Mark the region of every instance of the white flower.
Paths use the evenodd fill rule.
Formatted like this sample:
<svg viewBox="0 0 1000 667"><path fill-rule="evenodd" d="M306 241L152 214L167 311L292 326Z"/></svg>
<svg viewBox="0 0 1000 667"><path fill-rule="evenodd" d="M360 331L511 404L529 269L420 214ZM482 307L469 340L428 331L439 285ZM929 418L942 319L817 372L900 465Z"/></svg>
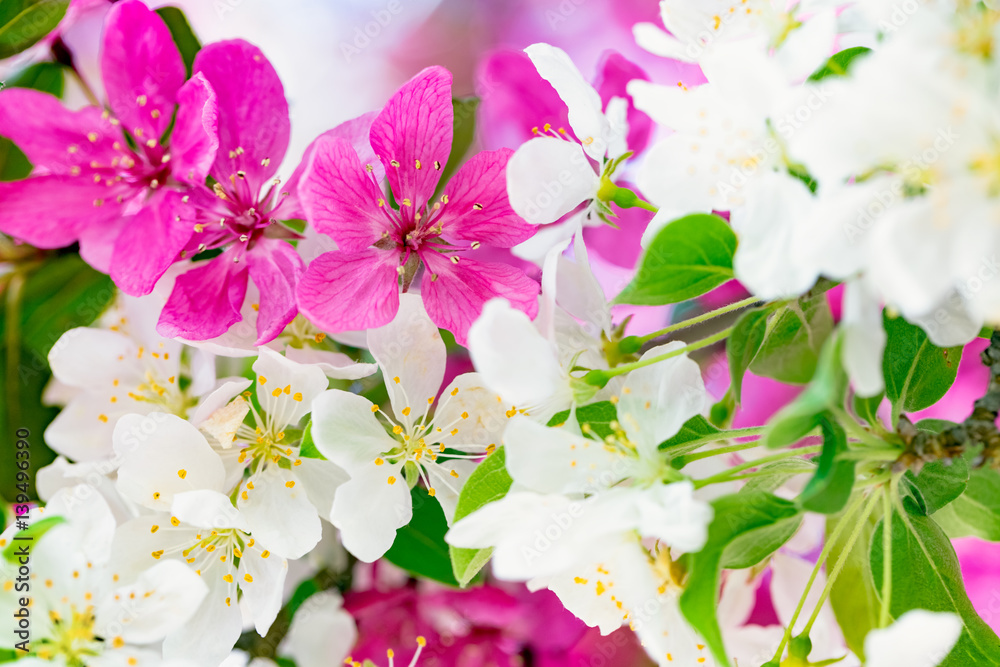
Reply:
<svg viewBox="0 0 1000 667"><path fill-rule="evenodd" d="M865 638L866 667L895 667L902 664L911 667L935 667L943 662L961 635L963 625L961 619L953 613L938 613L917 609L905 613L887 628L872 631Z"/></svg>
<svg viewBox="0 0 1000 667"><path fill-rule="evenodd" d="M541 231L539 235L515 248L514 253L537 263L555 243L569 238L582 225L602 224L600 217L610 212L598 196L603 176L610 176L627 150L625 139L627 133L626 100L613 97L605 111L599 94L584 78L565 52L548 44L538 43L525 49L541 77L551 84L568 108L569 123L580 144L573 140L564 128L555 128L545 125L538 135L518 148L508 163L507 174L508 194L513 210L531 224L542 225L555 222L585 202L590 202L585 210L564 223Z"/></svg>
<svg viewBox="0 0 1000 667"><path fill-rule="evenodd" d="M108 329L80 327L69 330L59 338L49 353L48 358L55 380L65 386L58 391L69 399L67 404L45 431L45 442L59 453L79 462L105 459L112 454L111 436L117 420L123 415L133 413L167 412L196 422L246 388L249 382L241 378L228 378L216 382L212 357L197 353L190 363L184 357L181 343L155 336L153 324L145 321L145 309L133 300L126 300L113 313ZM192 382L182 390L182 376Z"/></svg>
<svg viewBox="0 0 1000 667"><path fill-rule="evenodd" d="M97 667L124 665L148 667L162 662L156 644L181 627L195 612L207 593L207 588L200 578L181 564L174 562L155 563L127 584L108 569L115 523L107 504L87 486L65 488L56 493L46 508L33 511L30 518L31 523L52 517L62 517L66 522L55 525L31 543L30 629L29 660L41 660L59 665L80 664ZM4 568L0 604L6 617L12 618L27 590L18 586L17 569ZM24 638L11 633L15 628L13 622L2 630L2 646L12 648ZM0 539L0 546L7 546L18 531L13 524Z"/></svg>
<svg viewBox="0 0 1000 667"><path fill-rule="evenodd" d="M473 460L493 450L509 414L497 393L486 390L477 374L460 375L446 388L432 418L429 413L445 375L446 349L438 331L425 313L420 298L414 295L403 295L397 317L386 326L368 332L368 345L381 370L390 399L392 416L362 396L335 389L320 395L313 403L312 436L321 454L348 472L351 479L337 489L329 519L340 531L345 548L366 563L381 557L392 545L397 529L407 524L412 516L410 486L420 479L440 503L450 521L462 485L474 466Z"/></svg>
<svg viewBox="0 0 1000 667"><path fill-rule="evenodd" d="M252 527L255 537L288 558L298 558L315 546L321 535L320 517L328 517L336 489L346 480L346 475L334 462L300 457L299 431L293 432L309 411L314 399L328 388L327 377L319 366L296 363L263 346L253 367L256 374L256 390L260 413L249 400L240 397L216 413L201 429L212 434L216 453L220 456L227 471L225 489L238 485L237 505ZM253 417L254 427L242 423L248 412ZM297 521L289 522L288 516L295 516Z"/></svg>
<svg viewBox="0 0 1000 667"><path fill-rule="evenodd" d="M278 654L292 658L298 667L326 667L343 663L357 639L357 630L353 617L342 608L342 599L338 593L331 591L324 591L310 596L295 613L288 633L279 646Z"/></svg>

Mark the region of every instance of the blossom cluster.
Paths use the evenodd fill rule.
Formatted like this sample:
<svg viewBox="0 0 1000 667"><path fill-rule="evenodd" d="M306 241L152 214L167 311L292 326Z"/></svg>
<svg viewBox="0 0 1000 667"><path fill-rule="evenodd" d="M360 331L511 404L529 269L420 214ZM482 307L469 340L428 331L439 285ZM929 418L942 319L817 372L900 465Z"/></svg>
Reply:
<svg viewBox="0 0 1000 667"><path fill-rule="evenodd" d="M44 445L57 456L33 478L38 502L9 519L0 538L0 609L32 612L29 641L10 622L0 629L0 658L73 667L165 666L381 664L590 664L740 667L1000 665L1000 639L969 598L952 538L1000 539L1000 290L996 284L1000 202L1000 9L973 0L660 0L658 21L631 26L648 68L606 51L590 80L563 48L542 42L487 55L478 71L489 92L473 102L456 97L449 69L435 65L416 72L380 106L321 134L290 160L290 106L277 71L260 48L240 38L201 45L180 13L125 0L113 3L64 3L53 23L0 13L0 47L54 55L0 92L0 136L27 166L0 184L7 398L3 421L19 415L18 384L45 384L38 398L59 409L44 420ZM93 4L103 13L98 85L89 86L59 33ZM974 351L990 377L956 410L940 411ZM50 65L67 69L90 102L72 109L38 77ZM31 540L30 584L21 588L13 546ZM24 12L57 10L24 0ZM25 375L28 353L45 360Z"/></svg>

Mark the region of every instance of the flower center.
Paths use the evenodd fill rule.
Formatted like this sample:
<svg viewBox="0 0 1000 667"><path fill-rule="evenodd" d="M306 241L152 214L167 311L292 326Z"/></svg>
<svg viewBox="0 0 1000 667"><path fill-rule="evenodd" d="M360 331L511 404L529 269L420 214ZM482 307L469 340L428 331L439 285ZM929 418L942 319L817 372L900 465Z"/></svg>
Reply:
<svg viewBox="0 0 1000 667"><path fill-rule="evenodd" d="M54 610L50 610L51 630L52 636L38 640L34 652L40 659L53 660L61 656L69 667L82 667L87 662L86 658L100 655L101 643L94 634L95 621L93 605L87 605L81 612L75 604L71 604L69 616L65 617Z"/></svg>

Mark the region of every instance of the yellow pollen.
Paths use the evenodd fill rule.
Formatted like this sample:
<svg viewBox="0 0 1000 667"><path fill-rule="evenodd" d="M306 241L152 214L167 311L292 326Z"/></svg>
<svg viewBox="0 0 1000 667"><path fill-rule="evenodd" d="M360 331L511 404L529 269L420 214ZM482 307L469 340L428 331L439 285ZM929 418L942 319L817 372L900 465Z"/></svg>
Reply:
<svg viewBox="0 0 1000 667"><path fill-rule="evenodd" d="M170 521L173 526L176 527L180 525L180 520L176 517L171 517Z"/></svg>
<svg viewBox="0 0 1000 667"><path fill-rule="evenodd" d="M453 478L457 478L459 477L459 473L455 470L451 470L450 473L450 474Z"/></svg>
<svg viewBox="0 0 1000 667"><path fill-rule="evenodd" d="M371 412L373 413L377 413L379 410L380 409L378 405L372 405L371 408Z"/></svg>
<svg viewBox="0 0 1000 667"><path fill-rule="evenodd" d="M248 573L244 575L244 579L247 583L251 583L254 581L253 580L252 576Z"/></svg>
<svg viewBox="0 0 1000 667"><path fill-rule="evenodd" d="M227 573L227 574L223 576L223 580L227 582L227 583L231 583L233 581L233 577L232 574Z"/></svg>
<svg viewBox="0 0 1000 667"><path fill-rule="evenodd" d="M267 550L265 550L260 553L261 558L268 558L270 554L271 553Z"/></svg>
<svg viewBox="0 0 1000 667"><path fill-rule="evenodd" d="M177 474L180 479L185 479L188 472L184 469L179 469L181 470L178 470Z"/></svg>
<svg viewBox="0 0 1000 667"><path fill-rule="evenodd" d="M293 488L295 485L295 481L291 480L290 480L286 482L285 485L288 488Z"/></svg>
<svg viewBox="0 0 1000 667"><path fill-rule="evenodd" d="M107 415L101 414L97 418L103 423L107 423L108 419Z"/></svg>
<svg viewBox="0 0 1000 667"><path fill-rule="evenodd" d="M402 411L401 411L404 416L408 416L411 412L411 408L409 406L405 406L407 407L404 407Z"/></svg>
<svg viewBox="0 0 1000 667"><path fill-rule="evenodd" d="M151 554L154 559L158 559L163 555L164 551L162 550L158 550L151 553Z"/></svg>
<svg viewBox="0 0 1000 667"><path fill-rule="evenodd" d="M395 376L392 381L396 384L400 384L401 381L399 376Z"/></svg>
<svg viewBox="0 0 1000 667"><path fill-rule="evenodd" d="M389 476L387 480L388 484L391 485L395 484L396 480L397 479L393 476Z"/></svg>
<svg viewBox="0 0 1000 667"><path fill-rule="evenodd" d="M376 464L375 465L379 466L384 464L384 460L381 458L376 458L374 462Z"/></svg>
<svg viewBox="0 0 1000 667"><path fill-rule="evenodd" d="M434 497L436 495L436 491L433 487L429 487L428 490L428 494L432 497Z"/></svg>
<svg viewBox="0 0 1000 667"><path fill-rule="evenodd" d="M150 531L151 533L155 533L159 530L159 526L157 525L152 525Z"/></svg>
<svg viewBox="0 0 1000 667"><path fill-rule="evenodd" d="M292 397L294 401L300 402L303 400L303 396L300 392L296 392Z"/></svg>

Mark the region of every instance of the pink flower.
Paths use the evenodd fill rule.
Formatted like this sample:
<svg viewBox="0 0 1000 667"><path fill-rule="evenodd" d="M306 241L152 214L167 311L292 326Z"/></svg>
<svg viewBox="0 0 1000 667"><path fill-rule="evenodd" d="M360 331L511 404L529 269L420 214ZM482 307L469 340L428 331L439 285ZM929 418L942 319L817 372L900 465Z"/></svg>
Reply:
<svg viewBox="0 0 1000 667"><path fill-rule="evenodd" d="M278 75L258 48L242 40L213 43L201 49L194 62L194 73L208 83L218 103L218 151L208 173L215 180L214 191L200 185L185 197L186 206L179 213L175 201L160 208L159 218L165 226L172 224L168 216L176 213L185 231L184 255L192 256L207 250L224 249L217 257L193 263L193 268L177 277L156 329L162 336L201 340L217 337L242 318L241 312L250 279L261 292L257 315L257 346L273 340L296 315L294 288L305 266L293 247L284 240L297 235L275 221L301 216L293 194L298 171L284 189L274 177L287 149L290 135L289 109Z"/></svg>
<svg viewBox="0 0 1000 667"><path fill-rule="evenodd" d="M398 90L371 124L370 141L373 156L362 146L361 156L348 139L326 135L319 138L305 168L299 193L308 222L335 240L339 249L316 257L302 277L297 292L299 309L318 326L330 332L374 328L390 322L398 310L400 289L407 291L421 266L425 268L420 290L428 313L437 326L453 331L460 344L487 300L502 296L532 317L536 314L538 285L518 269L506 264L481 261L470 257L481 245L508 248L529 238L535 230L512 211L507 198L505 173L511 150L478 153L451 178L438 202L432 200L452 144L453 115L450 72L440 67L426 68ZM374 156L379 158L398 210L391 205L378 180Z"/></svg>
<svg viewBox="0 0 1000 667"><path fill-rule="evenodd" d="M127 0L114 6L107 17L101 59L101 66L110 112L94 106L70 112L53 96L28 89L9 89L0 93L0 128L18 146L35 166L34 174L26 180L0 184L0 208L4 210L0 231L42 248L59 248L79 241L83 258L100 271L109 271L121 287L134 294L151 290L150 276L166 269L186 243L190 230L179 226L164 203L175 200L170 194L203 182L216 152L215 123L215 100L203 77L197 76L185 83L186 69L165 23L139 0ZM175 117L169 139L160 143Z"/></svg>

